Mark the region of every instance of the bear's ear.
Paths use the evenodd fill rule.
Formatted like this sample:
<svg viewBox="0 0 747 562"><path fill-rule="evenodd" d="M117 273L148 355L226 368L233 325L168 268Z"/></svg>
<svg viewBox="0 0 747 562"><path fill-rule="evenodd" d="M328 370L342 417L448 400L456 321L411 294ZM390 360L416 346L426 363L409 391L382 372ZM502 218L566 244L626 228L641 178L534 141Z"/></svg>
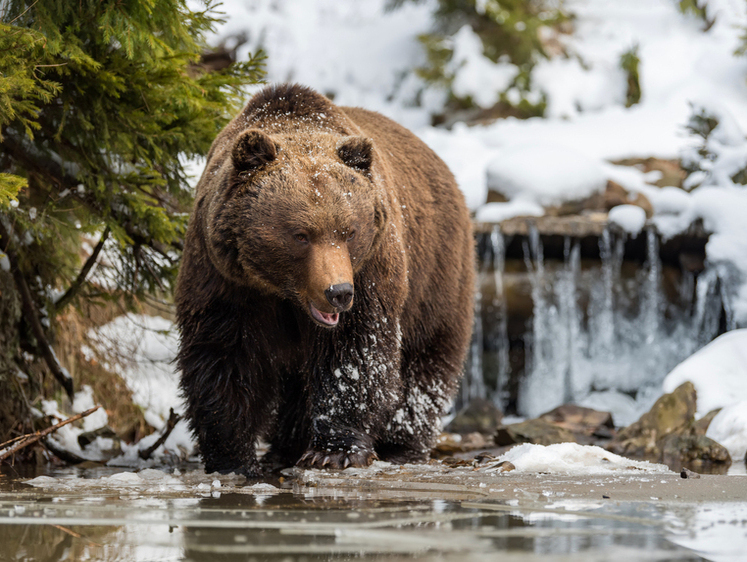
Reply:
<svg viewBox="0 0 747 562"><path fill-rule="evenodd" d="M268 135L261 131L256 129L249 129L241 133L235 143L231 155L234 167L239 171L248 171L257 169L275 160L277 155L277 145Z"/></svg>
<svg viewBox="0 0 747 562"><path fill-rule="evenodd" d="M348 166L366 174L370 172L373 158L373 146L370 139L360 136L351 136L343 139L337 146L337 153L341 160Z"/></svg>

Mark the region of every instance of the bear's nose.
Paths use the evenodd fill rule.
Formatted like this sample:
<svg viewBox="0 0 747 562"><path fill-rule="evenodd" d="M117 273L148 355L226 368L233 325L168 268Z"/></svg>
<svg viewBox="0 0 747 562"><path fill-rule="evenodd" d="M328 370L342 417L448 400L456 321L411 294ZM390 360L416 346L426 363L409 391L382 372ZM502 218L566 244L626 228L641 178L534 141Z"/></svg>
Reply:
<svg viewBox="0 0 747 562"><path fill-rule="evenodd" d="M343 309L347 307L352 300L354 291L353 285L349 283L344 283L331 286L325 290L325 295L329 303L333 306L339 309Z"/></svg>

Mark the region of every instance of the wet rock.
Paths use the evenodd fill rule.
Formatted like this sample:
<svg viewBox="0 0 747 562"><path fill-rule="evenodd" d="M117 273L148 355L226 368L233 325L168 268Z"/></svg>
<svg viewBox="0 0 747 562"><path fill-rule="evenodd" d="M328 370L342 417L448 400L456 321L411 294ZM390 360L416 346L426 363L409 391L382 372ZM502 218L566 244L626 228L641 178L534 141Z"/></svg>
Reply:
<svg viewBox="0 0 747 562"><path fill-rule="evenodd" d="M582 215L553 216L547 215L540 217L518 217L507 219L501 222L501 232L507 236L528 236L530 231L534 228L542 234L547 235L568 236L574 238L581 238L589 236L597 237L601 236L607 225L607 212L589 212ZM492 224L488 223L477 223L476 231L490 231Z"/></svg>
<svg viewBox="0 0 747 562"><path fill-rule="evenodd" d="M516 468L514 464L508 461L502 461L486 467L485 470L489 472L496 472L500 473L514 471Z"/></svg>
<svg viewBox="0 0 747 562"><path fill-rule="evenodd" d="M455 433L442 433L437 440L436 444L432 452L433 457L439 457L450 456L456 453L471 451L478 449L484 449L490 445L485 436L478 432L474 432L463 435Z"/></svg>
<svg viewBox="0 0 747 562"><path fill-rule="evenodd" d="M710 472L723 472L731 463L730 455L724 447L704 435L708 422L695 422L694 416L696 409L696 390L690 381L683 384L674 391L659 398L651 409L636 422L620 431L607 448L611 452L628 457L663 463L671 467L686 465Z"/></svg>
<svg viewBox="0 0 747 562"><path fill-rule="evenodd" d="M472 400L469 405L462 409L456 416L444 429L445 432L464 434L478 432L483 434L492 435L500 425L504 414L490 401L480 398Z"/></svg>
<svg viewBox="0 0 747 562"><path fill-rule="evenodd" d="M661 450L661 462L671 467L685 465L700 472L715 473L725 473L731 463L731 458L727 449L715 441L703 435L698 435L693 427L688 430L680 433L676 432L666 436L658 444Z"/></svg>
<svg viewBox="0 0 747 562"><path fill-rule="evenodd" d="M575 437L570 431L566 429L542 419L533 419L522 422L500 427L495 434L494 441L497 446L503 446L520 443L529 443L543 445L548 445L567 442L575 442Z"/></svg>
<svg viewBox="0 0 747 562"><path fill-rule="evenodd" d="M697 479L701 477L698 473L691 470L687 468L683 467L680 472L680 474L681 478L686 479Z"/></svg>
<svg viewBox="0 0 747 562"><path fill-rule="evenodd" d="M674 431L683 429L693 422L696 409L696 391L691 382L686 382L670 394L666 394L659 398L650 410L637 421L629 426L619 431L616 437L608 446L608 450L617 454L639 458L657 460L661 455L661 451L657 445L657 441Z"/></svg>
<svg viewBox="0 0 747 562"><path fill-rule="evenodd" d="M574 436L576 442L587 444L597 439L611 439L615 433L612 415L608 412L600 411L571 404L564 404L540 416L539 419L546 421L571 432Z"/></svg>

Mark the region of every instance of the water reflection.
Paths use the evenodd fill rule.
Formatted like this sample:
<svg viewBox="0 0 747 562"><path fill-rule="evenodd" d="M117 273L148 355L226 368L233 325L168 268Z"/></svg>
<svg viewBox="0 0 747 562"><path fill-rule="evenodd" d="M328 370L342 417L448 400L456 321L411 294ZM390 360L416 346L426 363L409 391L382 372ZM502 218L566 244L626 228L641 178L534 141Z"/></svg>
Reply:
<svg viewBox="0 0 747 562"><path fill-rule="evenodd" d="M35 491L15 495L3 494L0 507L0 560L31 561L86 560L117 561L198 561L207 562L359 560L488 560L500 555L501 560L575 560L730 560L726 558L710 558L695 534L685 532L693 518L699 522L695 529L709 533L745 530L746 514L734 514L723 527L704 510L669 511L647 504L584 505L580 503L527 508L496 502L461 502L445 500L370 500L351 495L335 498L285 493L272 495L231 493L201 498L174 498L157 501L144 497L106 497L105 501L77 494L45 495Z"/></svg>

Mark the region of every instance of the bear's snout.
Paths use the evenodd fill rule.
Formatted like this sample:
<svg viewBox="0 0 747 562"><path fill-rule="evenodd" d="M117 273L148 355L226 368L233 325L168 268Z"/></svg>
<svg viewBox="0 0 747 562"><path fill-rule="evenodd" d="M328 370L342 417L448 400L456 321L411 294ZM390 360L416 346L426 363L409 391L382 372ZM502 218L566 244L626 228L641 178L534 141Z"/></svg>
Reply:
<svg viewBox="0 0 747 562"><path fill-rule="evenodd" d="M353 299L354 289L352 284L348 283L343 283L341 284L333 285L324 291L327 300L334 308L342 310L347 309Z"/></svg>

